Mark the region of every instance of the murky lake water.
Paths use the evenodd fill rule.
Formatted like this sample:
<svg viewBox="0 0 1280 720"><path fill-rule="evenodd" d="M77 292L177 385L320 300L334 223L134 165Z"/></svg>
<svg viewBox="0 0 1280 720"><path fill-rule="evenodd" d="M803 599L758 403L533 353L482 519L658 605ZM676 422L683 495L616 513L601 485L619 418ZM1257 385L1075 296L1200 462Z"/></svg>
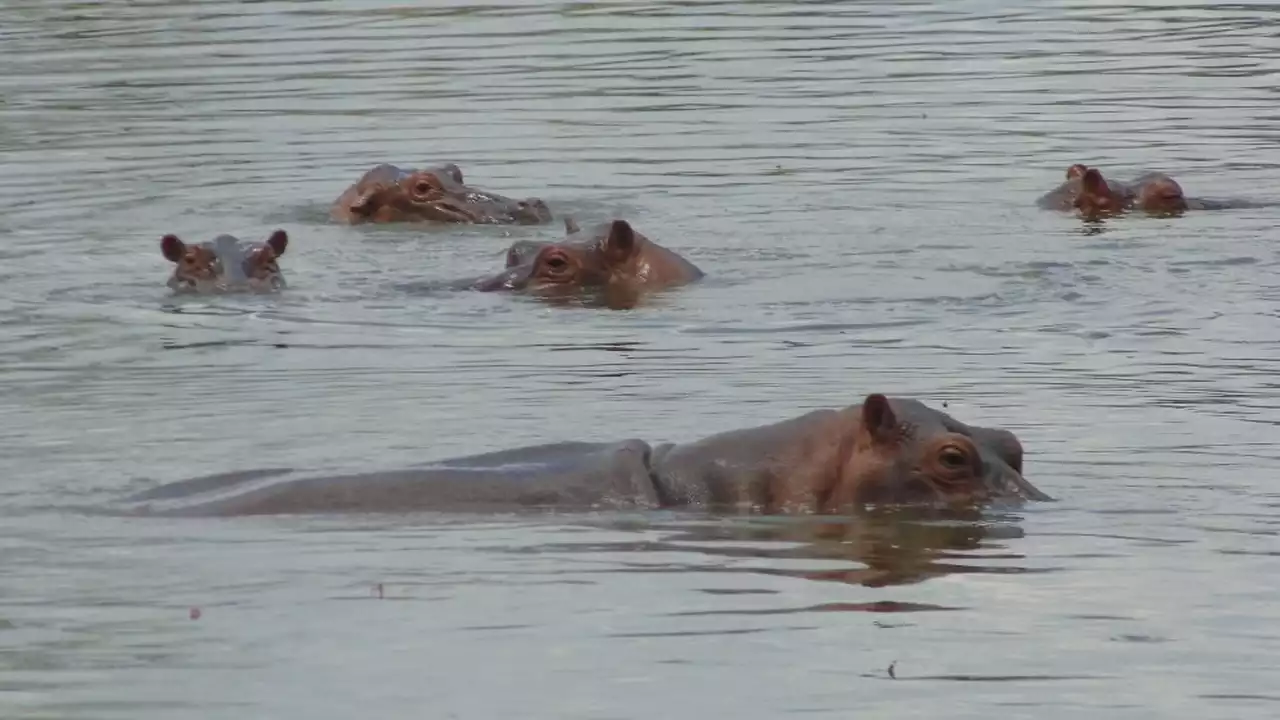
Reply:
<svg viewBox="0 0 1280 720"><path fill-rule="evenodd" d="M7 471L0 489L0 714L7 718L605 718L944 717L1269 718L1280 712L1275 666L1280 649L1279 326L1280 201L1280 10L1269 4L1034 2L811 3L625 2L598 3L148 2L0 2L0 232L0 460ZM386 467L552 440L685 439L859 401L870 390L917 397L970 422L1011 428L1025 441L1029 478L1060 501L949 528L870 522L858 526L688 517L424 517L126 521L78 512L148 486L210 472L282 465L329 470ZM445 282L494 270L512 238L558 236L553 228L345 228L327 222L326 205L373 163L459 162L472 184L518 197L534 194L586 222L618 214L707 270L708 279L627 312L551 306L531 300L440 289ZM1127 176L1155 168L1176 175L1190 195L1258 200L1260 207L1159 219L1131 217L1093 228L1032 204L1078 160ZM264 237L275 226L291 232L283 296L176 300L169 297L159 235Z"/></svg>

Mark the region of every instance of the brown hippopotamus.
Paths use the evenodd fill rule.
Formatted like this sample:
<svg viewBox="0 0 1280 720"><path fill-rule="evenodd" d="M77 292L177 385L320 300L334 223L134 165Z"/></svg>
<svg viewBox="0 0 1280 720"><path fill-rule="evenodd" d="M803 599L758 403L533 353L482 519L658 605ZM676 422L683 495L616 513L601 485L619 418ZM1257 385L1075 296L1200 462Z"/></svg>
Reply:
<svg viewBox="0 0 1280 720"><path fill-rule="evenodd" d="M717 434L693 443L651 445L636 439L610 443L569 442L521 448L437 462L411 470L321 477L270 478L290 471L257 471L199 478L165 485L127 499L134 514L199 516L434 511L480 511L696 508L711 511L767 513L843 513L870 506L912 505L972 508L994 500L1051 500L1023 477L1023 450L1017 437L1007 430L967 425L918 401L870 394L861 403L837 410L820 410L774 424Z"/></svg>
<svg viewBox="0 0 1280 720"><path fill-rule="evenodd" d="M286 284L277 259L284 254L288 244L288 236L284 230L277 229L263 242L247 242L230 235L219 235L210 242L187 244L173 234L163 236L160 243L164 257L176 265L167 285L176 292L187 293L232 292L238 291L267 292L283 289Z"/></svg>
<svg viewBox="0 0 1280 720"><path fill-rule="evenodd" d="M1205 210L1218 204L1186 198L1180 185L1168 175L1157 172L1146 173L1128 183L1106 179L1099 169L1077 163L1067 168L1065 181L1056 188L1038 199L1037 203L1040 207L1065 211L1075 209L1088 220L1117 215L1130 210L1136 210L1156 215L1175 215L1192 208Z"/></svg>
<svg viewBox="0 0 1280 720"><path fill-rule="evenodd" d="M552 215L546 203L535 197L517 200L465 185L461 169L453 164L417 169L404 169L388 164L380 164L367 172L335 201L329 213L333 219L347 224L421 221L479 224L542 224L552 221Z"/></svg>
<svg viewBox="0 0 1280 720"><path fill-rule="evenodd" d="M639 293L687 284L703 277L703 272L678 254L654 242L636 230L626 220L616 219L583 229L571 217L565 219L566 238L558 242L518 241L508 249L505 269L500 273L474 282L471 287L479 291L526 290L549 295L571 293L586 289L602 290L618 297L635 296Z"/></svg>

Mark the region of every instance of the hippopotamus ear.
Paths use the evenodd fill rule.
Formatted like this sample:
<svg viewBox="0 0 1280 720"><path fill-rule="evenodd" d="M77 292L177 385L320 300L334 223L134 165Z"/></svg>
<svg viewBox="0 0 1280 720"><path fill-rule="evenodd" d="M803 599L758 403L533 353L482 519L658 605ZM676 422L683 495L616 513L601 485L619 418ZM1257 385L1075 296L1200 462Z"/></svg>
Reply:
<svg viewBox="0 0 1280 720"><path fill-rule="evenodd" d="M443 166L443 170L452 177L455 182L459 184L465 184L464 181L463 175L460 169L456 164L448 163Z"/></svg>
<svg viewBox="0 0 1280 720"><path fill-rule="evenodd" d="M567 235L577 234L580 230L580 227L576 221L570 216L566 215L564 218L565 231Z"/></svg>
<svg viewBox="0 0 1280 720"><path fill-rule="evenodd" d="M1106 184L1100 172L1095 168L1089 168L1084 173L1082 177L1082 185L1084 189L1092 193L1101 193L1106 191Z"/></svg>
<svg viewBox="0 0 1280 720"><path fill-rule="evenodd" d="M889 440L897 434L899 424L887 398L882 394L877 393L868 395L863 402L861 410L863 428L874 440Z"/></svg>
<svg viewBox="0 0 1280 720"><path fill-rule="evenodd" d="M618 263L624 262L632 256L636 250L636 246L634 230L627 221L619 219L612 222L608 235L602 244L602 249L605 255L611 262Z"/></svg>
<svg viewBox="0 0 1280 720"><path fill-rule="evenodd" d="M1086 165L1077 162L1069 167L1066 172L1066 178L1069 180L1083 176L1089 169Z"/></svg>
<svg viewBox="0 0 1280 720"><path fill-rule="evenodd" d="M373 214L377 207L375 198L381 188L373 188L362 193L353 200L349 206L349 210L352 214L362 216L368 216Z"/></svg>
<svg viewBox="0 0 1280 720"><path fill-rule="evenodd" d="M288 234L282 229L276 229L269 237L266 241L266 245L272 249L276 256L280 256L284 254L288 243Z"/></svg>
<svg viewBox="0 0 1280 720"><path fill-rule="evenodd" d="M165 234L161 240L161 247L164 257L172 262L179 262L185 253L186 246L176 235L170 234Z"/></svg>

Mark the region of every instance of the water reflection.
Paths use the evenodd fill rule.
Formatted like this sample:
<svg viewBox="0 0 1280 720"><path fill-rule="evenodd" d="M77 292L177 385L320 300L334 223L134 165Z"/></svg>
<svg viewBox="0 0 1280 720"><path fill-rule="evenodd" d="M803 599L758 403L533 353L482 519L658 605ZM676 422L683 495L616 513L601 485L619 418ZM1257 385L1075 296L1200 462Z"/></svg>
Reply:
<svg viewBox="0 0 1280 720"><path fill-rule="evenodd" d="M0 387L1 514L0 716L84 718L393 717L560 717L1001 716L1017 706L1038 717L1270 717L1274 715L1275 525L1280 334L1276 242L1276 8L1273 4L955 3L658 2L562 3L177 2L0 2L0 200ZM782 419L875 390L949 402L957 418L1011 427L1061 504L1021 516L864 518L861 524L693 518L583 529L576 518L502 525L491 518L335 519L313 532L300 520L157 522L81 516L64 508L116 499L138 484L258 466L369 469L566 439L685 438ZM452 281L492 272L511 243L556 234L544 228L346 228L328 222L327 206L357 174L379 162L457 162L495 189L543 197L558 216L635 218L709 274L702 282L622 311L447 289ZM280 225L290 232L289 290L278 298L177 301L164 292L159 235L255 234ZM1228 199L1176 218L1128 217L1094 225L1033 206L1069 163L1094 158L1122 169L1169 171L1192 196ZM378 602L367 589L386 580L388 601Z"/></svg>
<svg viewBox="0 0 1280 720"><path fill-rule="evenodd" d="M1014 574L1045 571L1021 564L1026 558L1007 542L1024 536L1017 515L985 515L980 509L909 509L871 509L855 517L765 517L716 521L659 523L650 527L663 533L662 539L622 540L616 542L551 544L518 551L541 553L671 553L763 562L710 565L700 562L669 564L640 560L621 563L625 569L600 572L679 573L746 573L875 588L906 586L953 574ZM954 610L959 608L879 598L867 602L826 604L795 608L700 611L692 614L746 613L761 614L824 611L908 612L924 610ZM630 523L605 523L599 526L634 529ZM732 593L747 593L747 589L734 589Z"/></svg>

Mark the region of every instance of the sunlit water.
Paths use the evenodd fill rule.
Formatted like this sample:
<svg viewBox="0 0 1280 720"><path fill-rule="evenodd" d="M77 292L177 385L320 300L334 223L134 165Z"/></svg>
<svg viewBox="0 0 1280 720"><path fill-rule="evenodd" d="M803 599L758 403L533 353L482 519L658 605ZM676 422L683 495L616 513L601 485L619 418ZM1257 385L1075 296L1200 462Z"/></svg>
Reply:
<svg viewBox="0 0 1280 720"><path fill-rule="evenodd" d="M1271 718L1280 712L1278 404L1280 274L1280 54L1277 6L1075 2L756 3L681 2L380 4L371 2L101 2L10 0L0 4L0 382L0 558L0 715L6 718L773 718L793 713L816 717ZM970 422L1009 427L1025 441L1029 478L1060 501L947 527L883 520L854 525L678 516L123 519L81 512L134 490L210 472L284 465L328 471L398 465L555 440L684 439L856 402L869 390L917 397ZM536 195L585 222L618 215L699 265L709 277L630 311L550 306L532 299L445 290L447 282L497 269L512 238L555 237L560 228L345 228L327 221L327 204L373 163L459 162L471 184L518 197ZM1255 200L1258 207L1163 219L1127 218L1093 227L1033 205L1078 160L1127 176L1155 168L1176 175L1191 196ZM276 226L291 232L280 297L170 298L159 235L264 237Z"/></svg>

